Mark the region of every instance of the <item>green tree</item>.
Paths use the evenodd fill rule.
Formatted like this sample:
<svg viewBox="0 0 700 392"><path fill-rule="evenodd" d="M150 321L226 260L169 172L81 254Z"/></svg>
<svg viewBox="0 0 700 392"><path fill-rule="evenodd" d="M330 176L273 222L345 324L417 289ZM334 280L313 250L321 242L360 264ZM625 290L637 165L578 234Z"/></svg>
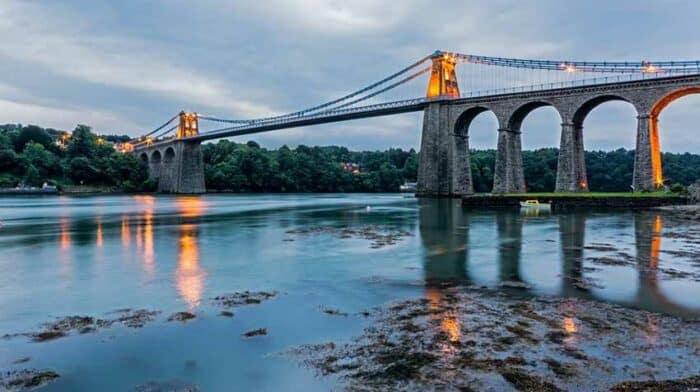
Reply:
<svg viewBox="0 0 700 392"><path fill-rule="evenodd" d="M38 169L33 165L29 165L26 172L24 179L24 184L31 186L39 186L43 184L43 178L40 173Z"/></svg>
<svg viewBox="0 0 700 392"><path fill-rule="evenodd" d="M78 125L72 133L72 135L66 151L69 158L82 157L91 158L96 155L98 143L96 135L91 132L91 127L84 125Z"/></svg>
<svg viewBox="0 0 700 392"><path fill-rule="evenodd" d="M20 152L24 150L26 144L32 142L40 144L46 148L49 148L53 142L52 137L43 129L37 126L33 125L28 125L30 126L23 127L19 133L14 140L14 147L16 152Z"/></svg>

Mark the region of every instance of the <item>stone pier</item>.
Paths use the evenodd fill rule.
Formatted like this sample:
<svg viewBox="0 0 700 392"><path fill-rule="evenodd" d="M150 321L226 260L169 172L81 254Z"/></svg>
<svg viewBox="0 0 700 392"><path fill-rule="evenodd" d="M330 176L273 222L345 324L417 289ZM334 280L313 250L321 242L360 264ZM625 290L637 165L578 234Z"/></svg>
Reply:
<svg viewBox="0 0 700 392"><path fill-rule="evenodd" d="M139 148L133 152L148 164L149 178L156 180L158 184L157 188L158 192L181 194L197 194L206 192L204 177L204 166L200 143L183 140L173 140Z"/></svg>
<svg viewBox="0 0 700 392"><path fill-rule="evenodd" d="M493 193L521 193L526 191L525 184L522 157L521 132L503 128L498 130L498 141L494 172L494 176Z"/></svg>
<svg viewBox="0 0 700 392"><path fill-rule="evenodd" d="M574 123L563 123L561 127L560 147L557 170L557 175L555 189L556 192L579 192L588 190L583 139L583 127Z"/></svg>
<svg viewBox="0 0 700 392"><path fill-rule="evenodd" d="M661 159L659 145L659 141L657 119L653 119L647 114L639 114L638 119L635 158L633 176L633 187L635 191L652 191L663 184L661 173Z"/></svg>
<svg viewBox="0 0 700 392"><path fill-rule="evenodd" d="M424 111L424 115L418 176L417 194L438 197L454 197L472 193L471 172L468 150L468 138L466 134L459 134L454 132L449 120L449 106L442 103L436 102L427 106Z"/></svg>

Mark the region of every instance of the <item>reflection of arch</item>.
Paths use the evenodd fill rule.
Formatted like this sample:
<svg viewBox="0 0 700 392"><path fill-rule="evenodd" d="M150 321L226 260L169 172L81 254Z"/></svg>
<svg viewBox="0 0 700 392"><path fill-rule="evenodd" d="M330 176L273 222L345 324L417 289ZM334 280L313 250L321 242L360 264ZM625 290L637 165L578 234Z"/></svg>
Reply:
<svg viewBox="0 0 700 392"><path fill-rule="evenodd" d="M559 111L555 106L548 102L542 101L533 101L525 104L516 109L511 116L508 123L508 129L514 132L520 131L521 126L523 121L530 113L539 108L549 106L553 108L557 113L561 120L561 115Z"/></svg>
<svg viewBox="0 0 700 392"><path fill-rule="evenodd" d="M151 163L154 164L160 164L162 159L160 151L156 150L151 154Z"/></svg>
<svg viewBox="0 0 700 392"><path fill-rule="evenodd" d="M661 214L640 213L635 215L634 219L635 237L635 246L637 253L637 259L639 271L639 290L637 294L637 300L643 307L653 311L670 313L682 316L693 315L698 311L694 309L689 309L685 306L674 301L662 291L657 277L659 265L661 248L661 238L663 226L663 222Z"/></svg>
<svg viewBox="0 0 700 392"><path fill-rule="evenodd" d="M631 104L630 100L618 95L607 94L598 96L592 98L580 105L574 114L573 119L572 119L575 126L581 127L585 119L591 111L600 105L606 102L613 101L621 101L626 102ZM635 107L635 111L637 110Z"/></svg>
<svg viewBox="0 0 700 392"><path fill-rule="evenodd" d="M461 114L460 115L455 123L454 134L461 136L467 136L469 128L473 120L480 114L487 111L491 111L493 113L491 110L485 107L477 106L468 109Z"/></svg>
<svg viewBox="0 0 700 392"><path fill-rule="evenodd" d="M169 164L170 163L174 160L175 154L174 150L172 147L168 147L165 152L163 161L165 164Z"/></svg>

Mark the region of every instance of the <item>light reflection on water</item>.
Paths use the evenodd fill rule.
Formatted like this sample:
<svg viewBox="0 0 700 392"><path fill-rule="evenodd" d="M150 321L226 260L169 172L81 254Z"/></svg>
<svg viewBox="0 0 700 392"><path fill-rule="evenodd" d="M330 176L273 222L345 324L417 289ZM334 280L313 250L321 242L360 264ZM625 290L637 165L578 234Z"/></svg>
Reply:
<svg viewBox="0 0 700 392"><path fill-rule="evenodd" d="M276 311L265 314L268 305L260 306L259 324L246 325L248 319L233 317L240 331L270 325L277 346L241 346L237 339L225 347L230 360L243 366L256 363L249 355L262 355L294 344L322 342L327 339L357 335L360 325L344 320L329 320L317 311L321 304L354 313L401 298L426 297L428 308L449 305L440 287L453 284L483 285L530 295L574 296L681 315L700 316L700 283L688 277L668 278L664 271L670 269L698 275L698 268L689 261L667 252L693 247L675 234L684 229L670 226L659 213L576 213L521 215L516 211L467 211L451 200L418 200L395 195L214 195L199 197L116 196L83 198L0 198L0 217L5 224L0 232L0 334L30 330L54 317L74 314L97 315L119 308L159 309L166 313L184 310L206 311L210 297L229 292L247 290L277 290L287 294L270 305ZM300 227L382 226L412 233L395 244L377 249L370 248L370 241L359 238L340 238L328 232L298 237L286 232ZM462 329L458 315L445 312L435 322L452 342L459 340ZM560 326L569 339L564 343L575 345L578 322L575 308L566 310ZM217 331L216 324L207 324L208 329L191 324L202 335L186 337L192 344ZM196 347L183 344L184 355L217 350L213 341ZM629 261L622 265L599 265L590 258L603 256ZM650 342L655 342L655 319L651 316L644 332ZM171 351L173 342L164 341L162 345ZM615 248L607 252L594 249L606 246ZM157 346L143 348L158 353ZM0 361L4 354L0 342Z"/></svg>
<svg viewBox="0 0 700 392"><path fill-rule="evenodd" d="M529 216L507 211L468 212L452 201L418 200L395 197L380 199L359 196L322 198L298 196L263 196L257 205L255 196L177 197L132 196L79 199L62 198L58 209L50 198L7 199L17 207L0 210L6 223L0 234L4 254L14 254L1 264L8 276L22 266L22 260L35 258L32 252L57 254L67 271L85 269L101 248L100 258L140 264L145 281L170 275L179 297L190 307L196 307L206 292L209 267L227 270L221 256L247 255L246 267L256 279L260 277L250 263L264 263L266 257L284 260L284 267L306 268L304 258L288 259L284 253L320 252L313 243L320 235L308 237L311 248L305 249L300 242L284 242L286 228L309 226L385 225L415 233L417 241L405 241L394 246L407 256L406 263L423 265L422 279L431 284L455 283L494 286L517 286L536 295L541 294L585 297L673 313L698 313L700 300L691 295L678 296L679 287L698 292L697 281L681 278L666 283L659 269L669 268L697 274L690 264L663 253L664 220L659 213L577 213ZM361 242L324 238L335 253L345 245L348 253L370 253ZM590 257L635 258L637 266L591 264ZM121 281L133 279L132 272L120 269L108 278L118 286ZM266 281L284 281L287 277L268 264ZM389 271L388 277L405 276L397 267L392 274L390 265L377 265L379 273ZM51 274L51 263L26 272L34 275ZM670 250L686 246L675 239L665 244ZM595 247L617 247L617 252L597 253ZM55 226L59 232L58 243L53 244L49 234ZM314 273L324 276L324 265L313 265ZM69 298L81 294L63 290L58 294ZM373 271L354 270L355 275L376 275ZM362 207L369 204L379 205L369 213ZM201 241L208 242L207 249L201 249ZM585 287L580 282L599 282ZM393 252L390 247L375 252ZM673 287L667 294L663 288ZM22 290L21 286L6 289Z"/></svg>

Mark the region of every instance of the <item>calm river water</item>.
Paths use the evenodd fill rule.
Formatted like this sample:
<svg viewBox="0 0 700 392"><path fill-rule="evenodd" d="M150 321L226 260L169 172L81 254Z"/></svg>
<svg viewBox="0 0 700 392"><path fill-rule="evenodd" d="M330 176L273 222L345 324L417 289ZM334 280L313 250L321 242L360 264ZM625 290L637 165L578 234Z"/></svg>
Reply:
<svg viewBox="0 0 700 392"><path fill-rule="evenodd" d="M453 200L420 200L402 195L333 195L209 195L201 197L135 196L79 197L0 197L0 335L39 331L43 324L64 316L77 315L107 317L117 309L148 309L162 312L158 318L139 329L118 327L37 343L24 336L0 339L0 371L23 367L54 369L62 376L44 390L128 390L151 381L181 380L207 390L328 390L337 382L331 377L320 377L280 353L298 344L348 341L368 325L368 318L357 313L400 299L421 297L444 285L460 283L539 296L576 296L692 318L700 315L700 268L692 256L699 244L684 237L684 227L668 226L660 213L568 213L531 216L514 211L465 211ZM221 317L213 296L246 290L279 292L274 298L257 305L235 307L233 317ZM186 323L166 321L168 314L189 310L198 317ZM245 339L243 332L266 327L269 334ZM13 362L28 356L30 360L20 365ZM349 315L329 314L329 308Z"/></svg>

